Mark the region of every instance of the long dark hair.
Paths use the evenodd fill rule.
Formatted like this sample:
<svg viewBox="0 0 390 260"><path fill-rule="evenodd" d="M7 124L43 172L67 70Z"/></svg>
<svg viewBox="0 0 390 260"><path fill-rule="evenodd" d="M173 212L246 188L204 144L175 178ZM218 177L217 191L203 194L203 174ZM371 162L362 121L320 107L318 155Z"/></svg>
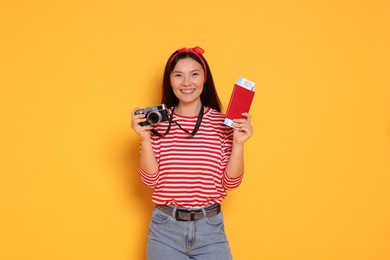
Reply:
<svg viewBox="0 0 390 260"><path fill-rule="evenodd" d="M162 92L162 99L161 103L163 103L169 108L177 105L179 102L178 98L174 94L171 84L170 79L170 75L179 60L186 58L190 58L196 61L204 67L202 61L199 59L202 58L207 71L204 72L206 76L206 81L204 84L203 91L200 96L203 107L204 106L210 107L220 112L221 112L222 106L216 90L211 72L209 66L207 62L201 54L196 55L193 53L179 53L179 55L177 50L171 55L166 64L163 77Z"/></svg>

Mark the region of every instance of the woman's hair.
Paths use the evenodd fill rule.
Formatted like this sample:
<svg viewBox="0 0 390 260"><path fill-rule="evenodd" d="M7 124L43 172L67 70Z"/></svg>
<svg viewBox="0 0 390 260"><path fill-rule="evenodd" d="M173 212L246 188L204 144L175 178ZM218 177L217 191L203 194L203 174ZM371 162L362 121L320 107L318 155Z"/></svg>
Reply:
<svg viewBox="0 0 390 260"><path fill-rule="evenodd" d="M206 79L204 84L203 91L200 96L203 107L204 106L210 107L220 112L222 108L221 103L219 98L214 84L213 79L209 66L207 62L201 54L195 54L191 52L181 52L178 50L171 55L166 64L163 77L162 96L162 103L166 105L169 108L177 105L179 101L173 92L170 80L170 75L179 60L186 58L190 58L198 62L201 66L208 71L204 71Z"/></svg>

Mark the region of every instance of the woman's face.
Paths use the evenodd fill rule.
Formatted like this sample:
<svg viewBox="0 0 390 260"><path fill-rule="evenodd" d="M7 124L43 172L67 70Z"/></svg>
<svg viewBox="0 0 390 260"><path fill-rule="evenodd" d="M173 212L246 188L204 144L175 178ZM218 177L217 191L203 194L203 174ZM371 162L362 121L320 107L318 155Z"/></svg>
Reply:
<svg viewBox="0 0 390 260"><path fill-rule="evenodd" d="M173 91L176 97L178 98L180 103L184 103L188 104L195 103L199 102L201 94L203 90L203 86L205 82L205 74L202 65L197 62L191 58L185 58L179 60L170 75L170 80Z"/></svg>

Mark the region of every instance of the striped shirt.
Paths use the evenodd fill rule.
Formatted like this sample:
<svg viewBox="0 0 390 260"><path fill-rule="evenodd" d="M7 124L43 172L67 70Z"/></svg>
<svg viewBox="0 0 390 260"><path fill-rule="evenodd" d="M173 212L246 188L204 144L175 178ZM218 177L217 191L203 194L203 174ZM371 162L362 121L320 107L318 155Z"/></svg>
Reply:
<svg viewBox="0 0 390 260"><path fill-rule="evenodd" d="M230 178L225 171L229 158L232 146L232 140L233 132L232 128L225 126L223 122L225 118L223 114L211 108L207 108L205 112L198 132L193 136L180 129L176 124L172 123L169 134L163 137L152 135L151 143L159 166L158 171L152 175L148 174L139 168L140 177L144 184L155 189L152 198L153 202L160 205L169 205L181 207L194 208L203 207L211 204L220 203L226 196L226 190L234 189L240 185L243 175L236 178ZM198 117L190 117L174 114L173 121L177 122L185 129L192 133ZM155 129L162 134L166 131L169 122L165 122L156 126Z"/></svg>

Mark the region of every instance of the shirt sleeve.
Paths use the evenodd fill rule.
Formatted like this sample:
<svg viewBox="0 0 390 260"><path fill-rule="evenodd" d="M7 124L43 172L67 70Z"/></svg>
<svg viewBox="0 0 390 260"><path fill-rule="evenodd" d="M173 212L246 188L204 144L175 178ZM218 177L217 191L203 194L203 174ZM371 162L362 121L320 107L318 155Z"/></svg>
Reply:
<svg viewBox="0 0 390 260"><path fill-rule="evenodd" d="M151 175L146 173L141 167L138 167L138 169L140 176L141 181L147 186L151 188L155 188L157 184L159 175L159 171Z"/></svg>
<svg viewBox="0 0 390 260"><path fill-rule="evenodd" d="M225 170L223 177L223 185L226 190L232 190L238 187L241 183L243 178L243 174L235 178L233 178L229 177Z"/></svg>

